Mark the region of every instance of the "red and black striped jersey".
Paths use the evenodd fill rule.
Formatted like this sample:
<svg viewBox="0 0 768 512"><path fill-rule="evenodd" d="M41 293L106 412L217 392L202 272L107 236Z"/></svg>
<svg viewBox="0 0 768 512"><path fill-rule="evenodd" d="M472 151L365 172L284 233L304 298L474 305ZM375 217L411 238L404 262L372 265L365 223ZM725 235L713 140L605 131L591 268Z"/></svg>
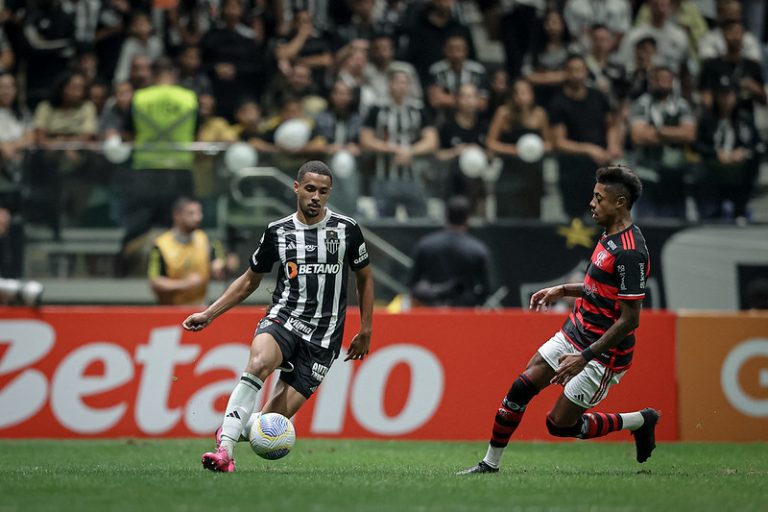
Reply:
<svg viewBox="0 0 768 512"><path fill-rule="evenodd" d="M626 229L610 236L603 235L592 254L590 263L587 268L582 291L562 329L569 341L582 350L600 338L620 316L619 301L640 300L645 299L646 283L650 273L650 260L644 237L637 226L633 225ZM598 355L597 359L615 372L625 371L631 364L635 341L635 336L633 331L616 346L605 353Z"/></svg>

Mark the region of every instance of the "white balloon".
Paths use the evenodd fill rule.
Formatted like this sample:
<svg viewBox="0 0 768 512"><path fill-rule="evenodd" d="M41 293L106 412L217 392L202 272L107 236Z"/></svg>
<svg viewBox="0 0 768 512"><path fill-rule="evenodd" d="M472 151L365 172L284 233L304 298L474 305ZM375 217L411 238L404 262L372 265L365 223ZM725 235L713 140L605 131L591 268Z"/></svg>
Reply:
<svg viewBox="0 0 768 512"><path fill-rule="evenodd" d="M115 164L119 164L124 162L131 156L131 147L123 142L119 136L113 136L105 140L102 147L104 155L108 161Z"/></svg>
<svg viewBox="0 0 768 512"><path fill-rule="evenodd" d="M305 121L298 119L292 119L284 122L278 127L275 133L275 141L277 145L287 149L300 149L308 143L311 133L310 128Z"/></svg>
<svg viewBox="0 0 768 512"><path fill-rule="evenodd" d="M224 154L224 160L227 167L230 171L237 171L244 168L255 166L258 160L258 154L251 145L245 142L237 142L232 144L231 144Z"/></svg>
<svg viewBox="0 0 768 512"><path fill-rule="evenodd" d="M519 138L516 145L519 158L524 161L530 163L537 162L542 158L544 151L544 144L542 139L538 134L528 133Z"/></svg>
<svg viewBox="0 0 768 512"><path fill-rule="evenodd" d="M344 179L350 177L354 173L356 166L356 162L354 156L349 151L343 150L336 153L331 160L331 168L335 176Z"/></svg>
<svg viewBox="0 0 768 512"><path fill-rule="evenodd" d="M487 157L484 151L478 147L473 146L464 150L459 157L459 166L462 172L469 178L475 178L479 177L483 170L487 167L488 163Z"/></svg>

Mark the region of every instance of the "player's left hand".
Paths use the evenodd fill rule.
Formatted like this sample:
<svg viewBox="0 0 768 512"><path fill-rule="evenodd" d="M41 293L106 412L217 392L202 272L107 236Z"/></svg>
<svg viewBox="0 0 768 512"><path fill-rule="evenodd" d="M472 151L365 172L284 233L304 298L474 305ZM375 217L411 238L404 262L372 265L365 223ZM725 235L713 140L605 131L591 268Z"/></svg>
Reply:
<svg viewBox="0 0 768 512"><path fill-rule="evenodd" d="M354 336L347 351L347 355L344 361L353 360L363 360L366 355L368 354L369 350L371 335L370 333L359 332L358 334Z"/></svg>
<svg viewBox="0 0 768 512"><path fill-rule="evenodd" d="M588 363L581 354L572 354L562 356L559 361L559 365L550 383L564 385L572 378L582 371L586 365Z"/></svg>

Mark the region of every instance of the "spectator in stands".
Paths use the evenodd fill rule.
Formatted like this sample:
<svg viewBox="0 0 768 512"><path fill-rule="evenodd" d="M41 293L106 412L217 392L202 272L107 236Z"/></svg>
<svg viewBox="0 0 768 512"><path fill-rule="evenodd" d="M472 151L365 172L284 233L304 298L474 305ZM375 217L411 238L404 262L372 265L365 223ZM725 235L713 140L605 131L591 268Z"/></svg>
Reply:
<svg viewBox="0 0 768 512"><path fill-rule="evenodd" d="M100 81L90 82L87 88L87 98L94 106L98 117L100 117L104 109L109 98L110 87L107 83Z"/></svg>
<svg viewBox="0 0 768 512"><path fill-rule="evenodd" d="M446 198L458 195L465 196L469 200L471 215L485 216L486 193L482 177L467 177L461 170L459 166L459 156L467 149L474 146L484 149L486 145L487 123L480 117L481 101L481 96L476 86L471 83L465 83L459 87L456 100L456 108L439 128L439 136L440 148L436 154L437 159L445 162L447 171L442 179Z"/></svg>
<svg viewBox="0 0 768 512"><path fill-rule="evenodd" d="M333 64L333 57L330 44L325 38L321 30L315 27L309 11L305 9L298 9L293 16L293 29L284 37L278 38L275 49L275 55L279 70L287 76L292 63L301 63L312 69L314 82L323 83L325 73Z"/></svg>
<svg viewBox="0 0 768 512"><path fill-rule="evenodd" d="M174 202L172 210L173 226L156 238L149 257L148 268L148 277L153 291L159 304L170 305L201 305L205 303L208 285L211 279L223 279L226 273L224 255L220 244L211 242L205 232L200 228L203 218L202 206L200 202L186 197L181 197Z"/></svg>
<svg viewBox="0 0 768 512"><path fill-rule="evenodd" d="M306 12L309 19L318 32L322 34L332 30L333 21L330 15L331 8L334 2L333 0L275 0L276 33L281 36L288 34L295 25L296 19L302 12Z"/></svg>
<svg viewBox="0 0 768 512"><path fill-rule="evenodd" d="M6 34L4 28L0 25L0 73L14 70L15 60L15 54Z"/></svg>
<svg viewBox="0 0 768 512"><path fill-rule="evenodd" d="M390 35L383 33L375 34L370 44L369 61L364 71L365 83L364 89L368 91L361 94L361 110L363 114L374 104L389 96L389 73L396 68L408 74L411 85L409 100L420 100L424 97L418 75L413 65L407 62L394 60L394 42ZM366 98L374 98L369 100Z"/></svg>
<svg viewBox="0 0 768 512"><path fill-rule="evenodd" d="M134 90L139 90L152 85L153 80L152 65L148 57L140 54L135 56L132 60L128 79Z"/></svg>
<svg viewBox="0 0 768 512"><path fill-rule="evenodd" d="M21 29L23 34L25 47L27 104L32 110L41 101L49 96L52 77L57 77L64 73L70 60L75 55L75 26L73 18L65 12L58 0L41 0L28 4L27 9L19 12L24 12Z"/></svg>
<svg viewBox="0 0 768 512"><path fill-rule="evenodd" d="M268 83L263 64L263 46L257 39L254 31L242 23L243 8L239 0L224 0L221 4L221 19L219 24L207 32L200 43L202 59L212 83L213 93L217 101L218 113L231 121L234 117L234 111L240 98L246 96L259 98L262 92L262 84Z"/></svg>
<svg viewBox="0 0 768 512"><path fill-rule="evenodd" d="M193 91L199 96L205 94L209 95L212 94L212 86L211 81L207 75L201 71L201 60L199 47L193 46L187 46L182 48L178 56L179 78L179 85L187 88Z"/></svg>
<svg viewBox="0 0 768 512"><path fill-rule="evenodd" d="M523 73L534 87L537 103L547 109L553 96L560 91L566 75L564 67L569 54L576 50L560 12L556 10L548 10L544 17L543 36L534 47L532 52L526 60Z"/></svg>
<svg viewBox="0 0 768 512"><path fill-rule="evenodd" d="M407 43L403 50L403 59L414 65L422 84L429 83L429 68L444 57L445 43L449 36L461 34L467 42L469 58L474 60L476 56L473 40L469 28L454 17L454 6L455 0L429 0L416 16L414 22L405 29L406 33Z"/></svg>
<svg viewBox="0 0 768 512"><path fill-rule="evenodd" d="M267 108L268 114L276 114L282 103L283 97L288 97L299 98L303 102L312 102L321 99L321 93L324 88L322 83L314 82L311 68L304 64L296 63L287 70L287 76L280 72L275 76L270 88L263 103Z"/></svg>
<svg viewBox="0 0 768 512"><path fill-rule="evenodd" d="M207 31L212 27L212 20L217 18L215 12L218 4L211 2L201 2L195 0L179 2L177 6L173 7L168 10L169 17L168 17L172 38L177 39L181 47L198 47Z"/></svg>
<svg viewBox="0 0 768 512"><path fill-rule="evenodd" d="M458 92L461 86L467 84L474 84L479 95L479 107L481 111L485 111L487 107L489 94L487 77L485 67L478 62L468 59L469 48L467 41L462 34L454 34L446 37L444 49L444 59L433 64L429 70L429 79L427 89L427 96L431 107L435 111L446 115L456 107Z"/></svg>
<svg viewBox="0 0 768 512"><path fill-rule="evenodd" d="M44 220L52 229L55 238L60 234L60 215L64 215L70 220L75 220L82 213L93 188L104 181L105 176L92 166L88 166L89 154L71 148L65 151L47 151L36 156L34 162L30 162L30 196L27 202L30 212L24 215L27 220ZM61 76L54 86L50 99L39 104L34 115L35 140L38 145L45 146L49 143L64 142L86 142L94 140L97 134L98 120L95 107L86 97L86 78L78 73L69 72ZM43 219L38 218L33 210L38 210ZM66 171L66 183L62 180Z"/></svg>
<svg viewBox="0 0 768 512"><path fill-rule="evenodd" d="M378 21L375 16L376 0L358 0L348 3L352 12L349 22L337 27L335 31L335 39L334 48L338 49L357 39L371 40L375 34L380 32L384 28Z"/></svg>
<svg viewBox="0 0 768 512"><path fill-rule="evenodd" d="M570 217L582 217L587 211L587 205L593 185L595 168L605 165L622 155L621 133L606 96L602 93L587 86L587 68L583 57L573 54L566 63L566 79L562 90L553 100L550 108L551 124L553 128L554 148L558 151L559 175L559 182L565 213Z"/></svg>
<svg viewBox="0 0 768 512"><path fill-rule="evenodd" d="M696 122L694 114L688 102L674 91L673 85L675 77L670 67L658 66L652 70L650 92L643 95L632 103L630 118L630 133L632 142L635 148L635 170L642 179L644 184L643 194L636 208L639 216L648 217L660 217L686 220L686 198L689 186L688 171L689 166L685 156L686 146L695 142L696 136Z"/></svg>
<svg viewBox="0 0 768 512"><path fill-rule="evenodd" d="M543 37L544 23L543 18L547 2L543 0L516 0L518 1L503 4L500 17L494 9L487 10L484 14L486 23L490 22L489 33L498 32L498 37L501 41L505 52L506 71L510 80L514 80L521 74L526 57L531 53ZM494 2L486 2L492 5Z"/></svg>
<svg viewBox="0 0 768 512"><path fill-rule="evenodd" d="M737 109L746 111L753 115L755 103L765 105L767 101L761 67L758 62L744 57L742 51L745 32L742 22L734 19L723 24L722 29L726 44L726 54L706 61L702 64L699 89L702 104L710 108L714 105L713 98L713 91L717 84L726 81L731 84L737 84L740 88Z"/></svg>
<svg viewBox="0 0 768 512"><path fill-rule="evenodd" d="M238 134L237 129L233 126L224 118L216 115L215 98L212 94L202 94L198 96L199 108L199 117L200 119L197 140L201 142L234 142L238 140L240 135L245 134L245 129ZM260 117L256 115L257 119L256 125L258 129Z"/></svg>
<svg viewBox="0 0 768 512"><path fill-rule="evenodd" d="M608 97L615 112L620 112L623 101L625 99L628 86L625 67L615 52L616 46L616 37L605 25L593 25L589 30L590 42L589 52L584 56L588 68L590 84Z"/></svg>
<svg viewBox="0 0 768 512"><path fill-rule="evenodd" d="M629 84L628 97L630 101L634 100L648 92L650 88L649 83L651 71L656 53L656 40L650 35L640 39L635 43L634 56L632 62L627 64L627 81Z"/></svg>
<svg viewBox="0 0 768 512"><path fill-rule="evenodd" d="M284 96L282 100L279 112L264 122L261 132L264 143L259 150L266 153L273 153L273 158L280 168L292 169L298 160L304 161L308 157L314 157L325 154L327 143L324 137L318 132L317 127L313 119L305 115L301 99L296 97ZM276 139L276 133L281 124L290 120L302 120L311 128L309 139L305 145L299 148L286 148L278 145Z"/></svg>
<svg viewBox="0 0 768 512"><path fill-rule="evenodd" d="M368 53L369 45L368 40L358 39L341 48L336 55L336 70L333 82L340 80L344 82L354 90L356 95L359 95L361 89L365 84L365 69L368 64Z"/></svg>
<svg viewBox="0 0 768 512"><path fill-rule="evenodd" d="M164 54L164 47L161 38L153 33L153 28L148 15L143 12L135 12L131 19L129 32L131 33L125 40L122 46L115 71L114 78L114 83L121 83L129 78L131 63L134 57L139 54L147 56L151 65Z"/></svg>
<svg viewBox="0 0 768 512"><path fill-rule="evenodd" d="M541 201L543 193L543 166L541 161L531 163L525 162L519 158L516 144L523 135L532 133L542 137L545 151L552 150L552 139L548 115L545 109L536 105L532 85L526 80L521 78L515 81L507 104L500 106L495 113L488 134L488 149L503 158L503 168L495 187L497 208L496 213L498 218L514 217L538 219L541 213Z"/></svg>
<svg viewBox="0 0 768 512"><path fill-rule="evenodd" d="M17 82L14 75L8 72L0 72L0 182L17 183L21 178L21 165L25 150L32 144L34 139L30 115L26 107L19 102Z"/></svg>
<svg viewBox="0 0 768 512"><path fill-rule="evenodd" d="M725 78L714 87L713 107L705 111L699 122L696 148L702 159L703 167L698 200L699 212L703 219L732 218L747 218L747 205L754 183L754 164L765 150L759 139L753 118L747 111L738 108L740 88L736 82Z"/></svg>
<svg viewBox="0 0 768 512"><path fill-rule="evenodd" d="M458 196L447 200L446 227L440 231L426 236L417 243L414 253L414 264L410 278L410 289L413 306L450 307L481 307L490 293L490 251L484 243L468 234L468 220L470 212L470 204L466 198Z"/></svg>
<svg viewBox="0 0 768 512"><path fill-rule="evenodd" d="M260 106L256 101L251 98L243 98L238 105L235 116L237 122L231 127L237 140L248 142L258 151L269 152L274 152L279 151L275 147L265 142L262 126L262 111Z"/></svg>
<svg viewBox="0 0 768 512"><path fill-rule="evenodd" d="M717 25L710 30L701 37L698 48L699 56L702 61L719 57L724 57L727 52L727 45L723 31L723 27L731 21L742 21L742 6L740 0L723 0L717 3ZM741 50L741 54L743 58L755 61L760 62L762 57L759 40L750 32L745 32L742 43Z"/></svg>
<svg viewBox="0 0 768 512"><path fill-rule="evenodd" d="M500 106L506 103L510 90L509 74L506 69L502 67L498 67L489 73L489 94L488 107L486 111L486 116L491 117Z"/></svg>
<svg viewBox="0 0 768 512"><path fill-rule="evenodd" d="M700 41L707 31L708 27L707 23L702 15L696 2L692 0L670 0L670 20L683 29L688 37L688 41L691 57L698 60L698 50ZM651 15L651 7L647 4L640 7L635 19L636 25L642 25L650 23Z"/></svg>
<svg viewBox="0 0 768 512"><path fill-rule="evenodd" d="M131 103L134 91L133 86L127 81L114 85L114 97L109 99L104 108L99 121L99 133L101 139L105 140L116 136L125 139L130 115Z"/></svg>
<svg viewBox="0 0 768 512"><path fill-rule="evenodd" d="M125 273L141 246L141 238L154 224L168 224L169 216L168 205L180 197L193 195L192 167L194 156L193 152L168 149L150 149L153 144L185 144L195 141L197 131L198 101L193 91L177 86L177 70L167 58L162 58L154 65L154 85L138 90L133 95L127 131L134 136L134 150L132 156L133 171L126 176L128 181L122 188L122 217L121 222L125 229L121 252L122 264L121 272Z"/></svg>
<svg viewBox="0 0 768 512"><path fill-rule="evenodd" d="M363 149L376 154L374 177L370 187L381 215L389 217L394 216L398 206L403 206L410 217L422 217L426 215L426 206L427 194L420 175L414 170L413 158L430 154L438 147L438 136L424 110L418 105L409 101L411 85L409 76L406 72L394 69L390 74L389 100L380 106L375 106L370 109L361 131L360 141Z"/></svg>
<svg viewBox="0 0 768 512"><path fill-rule="evenodd" d="M339 151L347 151L356 157L360 155L361 151L359 144L360 132L363 120L357 111L355 92L345 81L337 80L330 92L328 109L317 116L316 123L318 132L328 143L326 150L330 156Z"/></svg>
<svg viewBox="0 0 768 512"><path fill-rule="evenodd" d="M129 0L103 0L100 5L97 25L95 34L94 45L97 56L99 75L102 80L112 82L119 57L126 35L126 30L128 26L131 6Z"/></svg>
<svg viewBox="0 0 768 512"><path fill-rule="evenodd" d="M648 0L650 15L648 22L636 26L628 32L622 43L619 56L625 62L632 61L635 45L639 40L650 36L654 38L657 44L657 56L663 58L665 64L671 68L683 83L683 91L688 92L688 61L691 57L690 47L688 41L688 36L684 30L674 23L670 18L672 6L670 0Z"/></svg>
<svg viewBox="0 0 768 512"><path fill-rule="evenodd" d="M590 33L592 25L601 25L607 27L616 37L618 43L630 29L632 22L632 12L630 2L626 0L566 0L563 14L569 31L584 47L589 48L590 44Z"/></svg>

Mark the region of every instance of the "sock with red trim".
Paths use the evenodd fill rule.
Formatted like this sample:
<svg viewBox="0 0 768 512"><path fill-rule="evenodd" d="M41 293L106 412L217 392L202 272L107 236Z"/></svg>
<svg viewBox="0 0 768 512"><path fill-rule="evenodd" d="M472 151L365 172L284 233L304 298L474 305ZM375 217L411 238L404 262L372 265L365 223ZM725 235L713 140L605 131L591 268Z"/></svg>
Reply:
<svg viewBox="0 0 768 512"><path fill-rule="evenodd" d="M492 434L489 444L487 453L483 460L491 467L497 468L504 450L508 444L511 437L521 421L528 403L539 391L525 374L521 374L512 385L507 395L502 401L494 419Z"/></svg>
<svg viewBox="0 0 768 512"><path fill-rule="evenodd" d="M575 437L583 439L590 439L604 436L610 433L624 428L623 420L621 414L593 412L582 415L581 433Z"/></svg>

